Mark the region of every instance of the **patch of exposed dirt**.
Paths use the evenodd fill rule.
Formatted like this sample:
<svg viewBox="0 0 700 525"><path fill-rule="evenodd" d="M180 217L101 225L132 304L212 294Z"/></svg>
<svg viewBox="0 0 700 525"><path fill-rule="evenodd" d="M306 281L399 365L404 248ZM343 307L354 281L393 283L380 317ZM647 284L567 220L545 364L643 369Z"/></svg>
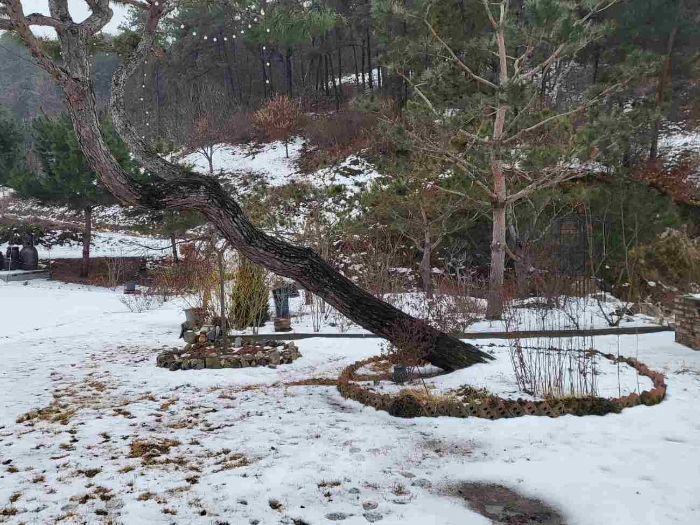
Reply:
<svg viewBox="0 0 700 525"><path fill-rule="evenodd" d="M491 520L496 524L515 525L566 525L566 521L557 511L540 500L526 497L506 487L495 484L466 482L445 486L442 491L444 494L457 497L466 501L473 510Z"/></svg>

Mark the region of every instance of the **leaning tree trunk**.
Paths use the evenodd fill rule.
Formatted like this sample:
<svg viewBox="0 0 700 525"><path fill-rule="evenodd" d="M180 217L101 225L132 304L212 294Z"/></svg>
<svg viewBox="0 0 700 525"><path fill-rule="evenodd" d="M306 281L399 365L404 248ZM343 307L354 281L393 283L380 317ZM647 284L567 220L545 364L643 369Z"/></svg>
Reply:
<svg viewBox="0 0 700 525"><path fill-rule="evenodd" d="M155 174L156 179L149 183L135 182L119 165L107 146L101 134L90 73L87 46L90 26L93 34L106 25L111 18L111 11L105 2L94 2L91 7L98 15L98 24L70 24L56 29L63 51L63 70L56 67L45 54L26 23L15 28L39 64L57 80L67 96L68 109L82 150L89 164L109 191L124 203L151 209L191 209L201 212L231 246L251 260L277 274L297 281L306 289L321 297L344 315L369 331L394 342L399 342L407 323L414 324L423 342L427 361L446 370L453 370L491 359L489 355L414 318L369 294L333 268L310 249L296 246L270 236L254 227L235 200L212 177L193 174L151 152L138 133L126 120L124 94L126 82L154 45L157 26L166 9L164 2L150 4L138 46L129 58L114 72L110 108L116 129L147 172Z"/></svg>
<svg viewBox="0 0 700 525"><path fill-rule="evenodd" d="M92 218L92 206L86 206L84 210L84 228L83 237L82 256L80 272L80 277L86 277L89 275L90 263L90 246L91 240Z"/></svg>

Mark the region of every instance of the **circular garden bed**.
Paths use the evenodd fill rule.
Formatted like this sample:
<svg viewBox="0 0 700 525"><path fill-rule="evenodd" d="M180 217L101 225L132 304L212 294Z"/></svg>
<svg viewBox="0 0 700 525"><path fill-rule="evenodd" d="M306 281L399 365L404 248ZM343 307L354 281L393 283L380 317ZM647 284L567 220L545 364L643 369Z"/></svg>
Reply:
<svg viewBox="0 0 700 525"><path fill-rule="evenodd" d="M553 417L570 414L578 416L617 413L626 408L642 404L651 405L660 403L665 396L666 386L663 374L653 371L635 359L599 353L602 357L631 366L641 375L650 378L654 387L639 394L633 393L617 398L589 397L573 397L544 400L504 399L480 389L465 387L448 396L431 396L415 390L404 390L396 394L375 393L371 387L358 384L358 382L379 379L380 375L375 378L364 375L357 375L356 372L366 366L384 361L387 357L379 356L356 362L343 370L338 380L338 390L344 398L351 399L398 417L444 416L495 419L535 415Z"/></svg>
<svg viewBox="0 0 700 525"><path fill-rule="evenodd" d="M187 344L183 350L167 350L159 353L156 359L157 366L167 368L171 371L232 368L265 367L275 368L279 365L290 363L302 356L293 342L285 343L281 341L268 340L254 343L250 341L243 341L242 346L236 348L213 343L199 344Z"/></svg>

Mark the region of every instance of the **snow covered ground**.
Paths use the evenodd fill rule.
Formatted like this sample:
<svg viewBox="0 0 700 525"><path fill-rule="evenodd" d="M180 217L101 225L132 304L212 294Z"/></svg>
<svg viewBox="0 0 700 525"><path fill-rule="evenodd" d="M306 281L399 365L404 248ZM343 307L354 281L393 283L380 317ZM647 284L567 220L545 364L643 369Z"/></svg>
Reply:
<svg viewBox="0 0 700 525"><path fill-rule="evenodd" d="M154 367L158 349L182 344L177 338L183 316L175 302L141 314L130 313L120 302L118 292L36 280L23 287L22 283L0 284L0 515L0 523L49 523L208 524L331 523L341 517L344 524L361 524L380 519L382 524L485 524L490 521L469 510L461 499L447 495L449 484L462 481L498 482L526 495L539 497L560 511L569 524L688 524L700 522L700 409L700 354L673 343L673 333L621 337L622 353L634 354L638 342L639 360L666 374L669 389L666 400L658 406L634 408L603 417L522 418L496 421L451 418L402 420L342 399L333 387L284 385L290 381L316 377L335 377L346 364L379 353L379 339L315 339L298 341L302 357L292 364L271 368L172 372ZM46 409L39 417L18 424L17 419L35 409ZM599 337L601 351L618 344L617 337ZM152 454L148 462L136 456L143 444Z"/></svg>
<svg viewBox="0 0 700 525"><path fill-rule="evenodd" d="M287 184L304 182L318 188L324 188L340 184L353 193L361 190L372 180L379 176L374 167L361 157L352 155L336 166L325 168L311 174L300 173L296 166L302 151L303 140L298 138L288 143L289 158L286 157L284 144L280 141L269 143L253 149L245 145L235 146L222 144L215 147L213 158L214 173L223 174L224 179L242 191L255 182L263 182L270 186L282 186ZM181 162L192 166L197 172L209 173L209 165L207 159L198 151L183 158Z"/></svg>
<svg viewBox="0 0 700 525"><path fill-rule="evenodd" d="M82 228L84 220L82 211L73 209L67 206L43 204L33 199L20 199L13 196L13 190L0 186L0 199L5 199L1 204L0 215L6 214L29 220L30 219L48 221L52 223L63 223ZM93 223L95 227L110 228L128 228L152 226L152 219L146 214L137 214L135 208L116 204L109 206L96 206L93 210Z"/></svg>
<svg viewBox="0 0 700 525"><path fill-rule="evenodd" d="M93 232L93 238L91 246L91 257L160 257L169 254L171 249L170 239L164 239L148 236L139 236L122 232ZM40 262L61 258L82 258L82 243L73 242L60 246L54 246L50 250L42 246L36 246L39 256ZM4 253L7 248L7 244L0 244L0 249Z"/></svg>

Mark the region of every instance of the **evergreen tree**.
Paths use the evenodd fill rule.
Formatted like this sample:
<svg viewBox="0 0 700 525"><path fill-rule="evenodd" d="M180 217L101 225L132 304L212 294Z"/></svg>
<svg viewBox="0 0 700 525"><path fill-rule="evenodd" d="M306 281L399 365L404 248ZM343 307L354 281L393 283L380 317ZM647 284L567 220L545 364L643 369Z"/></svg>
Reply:
<svg viewBox="0 0 700 525"><path fill-rule="evenodd" d="M12 174L7 182L9 186L16 190L18 196L26 198L35 198L43 202L66 205L74 209L84 211L83 247L81 273L83 277L89 275L91 234L92 228L92 211L95 206L116 203L115 199L105 189L94 172L89 169L87 162L79 146L70 118L67 114L62 114L58 119L52 119L44 116L34 120L32 124L32 133L34 140L34 148L41 162L41 172L19 171ZM110 121L104 117L102 121L103 134L113 154L122 167L135 175L138 175L137 165L131 160L128 150L113 128Z"/></svg>
<svg viewBox="0 0 700 525"><path fill-rule="evenodd" d="M4 108L0 105L0 185L5 185L11 173L21 166L23 156L24 138L22 130L20 126Z"/></svg>

